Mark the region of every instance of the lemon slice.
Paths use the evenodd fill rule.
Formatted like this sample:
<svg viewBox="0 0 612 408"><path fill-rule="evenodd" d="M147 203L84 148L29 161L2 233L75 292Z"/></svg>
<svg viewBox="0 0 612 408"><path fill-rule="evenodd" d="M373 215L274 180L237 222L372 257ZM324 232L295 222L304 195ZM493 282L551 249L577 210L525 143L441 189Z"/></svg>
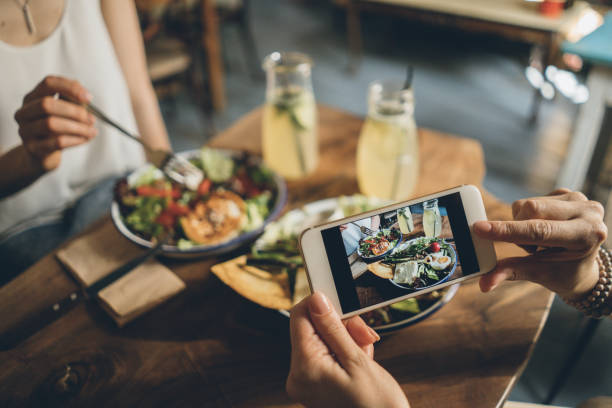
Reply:
<svg viewBox="0 0 612 408"><path fill-rule="evenodd" d="M313 110L314 106L308 99L306 96L301 96L297 101L290 110L291 110L292 118L298 128L305 130L311 129L314 124L314 114Z"/></svg>

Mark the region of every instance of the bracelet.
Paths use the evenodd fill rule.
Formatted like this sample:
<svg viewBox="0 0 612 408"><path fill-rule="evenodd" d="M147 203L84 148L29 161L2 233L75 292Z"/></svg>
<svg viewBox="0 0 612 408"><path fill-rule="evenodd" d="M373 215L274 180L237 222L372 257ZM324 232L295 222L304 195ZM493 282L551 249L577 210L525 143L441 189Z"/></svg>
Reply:
<svg viewBox="0 0 612 408"><path fill-rule="evenodd" d="M573 301L564 299L567 304L576 308L589 317L600 319L611 314L612 310L611 306L606 303L612 291L612 257L609 251L602 247L600 247L597 259L599 270L599 279L592 292L585 298L581 300Z"/></svg>

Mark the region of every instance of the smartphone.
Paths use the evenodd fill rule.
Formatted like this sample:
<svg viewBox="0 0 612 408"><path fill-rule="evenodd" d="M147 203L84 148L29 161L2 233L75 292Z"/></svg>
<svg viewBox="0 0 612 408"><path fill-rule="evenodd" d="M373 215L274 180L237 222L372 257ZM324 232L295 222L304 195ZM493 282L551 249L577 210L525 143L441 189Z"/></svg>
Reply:
<svg viewBox="0 0 612 408"><path fill-rule="evenodd" d="M497 261L493 243L472 234L472 226L477 221L487 219L481 194L475 186L465 185L310 228L303 231L299 241L311 290L324 293L343 318L359 314L479 276L493 269Z"/></svg>

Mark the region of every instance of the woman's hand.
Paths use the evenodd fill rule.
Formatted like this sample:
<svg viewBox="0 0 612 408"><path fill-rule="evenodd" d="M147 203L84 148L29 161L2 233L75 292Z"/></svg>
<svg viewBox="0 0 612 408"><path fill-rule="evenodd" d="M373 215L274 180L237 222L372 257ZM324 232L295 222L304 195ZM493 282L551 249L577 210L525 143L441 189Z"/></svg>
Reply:
<svg viewBox="0 0 612 408"><path fill-rule="evenodd" d="M291 338L292 346L291 367L286 385L288 395L307 406L360 407L409 407L408 401L399 385L390 374L373 360L373 342L379 339L378 335L358 317L350 318L343 323L323 295L318 292L298 304L291 310Z"/></svg>
<svg viewBox="0 0 612 408"><path fill-rule="evenodd" d="M590 201L581 193L563 189L552 192L549 196L525 199L517 201L512 205L514 221L482 221L474 224L474 233L490 240L512 242L529 251L529 256L502 259L494 270L480 278L480 287L485 292L493 289L504 280L528 280L542 285L569 300L576 300L585 296L594 288L599 276L596 258L599 247L607 236L607 228L603 221L604 209L598 202Z"/></svg>
<svg viewBox="0 0 612 408"><path fill-rule="evenodd" d="M22 107L15 114L15 119L19 125L19 133L25 149L34 161L38 165L45 171L53 170L59 166L61 159L61 150L87 142L96 135L97 131L93 126L95 119L85 108L77 103L86 103L90 101L91 95L79 82L61 77L47 76L28 94L24 98ZM54 96L57 94L65 99L60 99Z"/></svg>

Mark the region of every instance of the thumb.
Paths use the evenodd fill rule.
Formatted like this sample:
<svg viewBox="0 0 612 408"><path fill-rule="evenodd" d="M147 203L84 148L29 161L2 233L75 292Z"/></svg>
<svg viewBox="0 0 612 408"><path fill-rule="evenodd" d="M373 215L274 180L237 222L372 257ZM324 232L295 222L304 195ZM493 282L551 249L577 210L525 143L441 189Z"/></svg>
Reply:
<svg viewBox="0 0 612 408"><path fill-rule="evenodd" d="M346 368L353 364L358 364L365 355L363 351L355 342L342 322L340 318L327 299L321 292L315 292L309 299L308 307L311 320L316 331L323 341L336 356L342 366Z"/></svg>
<svg viewBox="0 0 612 408"><path fill-rule="evenodd" d="M534 261L532 257L528 256L526 257L521 257L507 258L500 261L494 270L482 276L479 281L480 287L482 292L488 292L495 289L500 283L506 280L512 281L523 280L536 281L537 272L540 268L539 263Z"/></svg>

